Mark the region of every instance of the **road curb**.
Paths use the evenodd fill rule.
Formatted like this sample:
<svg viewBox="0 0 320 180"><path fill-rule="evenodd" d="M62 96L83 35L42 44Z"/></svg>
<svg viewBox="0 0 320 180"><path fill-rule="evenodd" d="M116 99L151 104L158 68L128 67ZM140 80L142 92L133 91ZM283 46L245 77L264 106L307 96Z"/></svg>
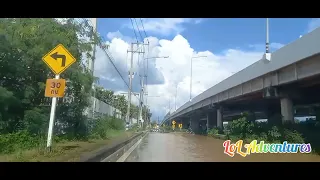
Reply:
<svg viewBox="0 0 320 180"><path fill-rule="evenodd" d="M141 132L127 139L122 140L117 142L114 142L101 148L92 154L89 155L80 159L80 162L115 162L118 158L122 156L123 153L127 150L141 138L147 132Z"/></svg>
<svg viewBox="0 0 320 180"><path fill-rule="evenodd" d="M124 162L137 147L141 142L148 134L148 132L147 132L139 139L138 140L138 141L130 147L129 148L127 151L123 150L124 152L120 158L118 158L116 162Z"/></svg>

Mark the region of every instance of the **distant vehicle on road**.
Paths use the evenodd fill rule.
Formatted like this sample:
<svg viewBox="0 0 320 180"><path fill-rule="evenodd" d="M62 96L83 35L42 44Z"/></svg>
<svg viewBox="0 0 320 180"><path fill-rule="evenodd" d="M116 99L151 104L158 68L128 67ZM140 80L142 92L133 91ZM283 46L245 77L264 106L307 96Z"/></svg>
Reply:
<svg viewBox="0 0 320 180"><path fill-rule="evenodd" d="M160 132L160 130L158 129L153 128L149 131L154 132Z"/></svg>

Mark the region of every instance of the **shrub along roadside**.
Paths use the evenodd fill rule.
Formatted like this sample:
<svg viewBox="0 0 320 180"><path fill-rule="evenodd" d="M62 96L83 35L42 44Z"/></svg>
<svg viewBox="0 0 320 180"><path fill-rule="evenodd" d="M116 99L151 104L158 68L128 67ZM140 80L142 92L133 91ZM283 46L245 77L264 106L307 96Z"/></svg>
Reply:
<svg viewBox="0 0 320 180"><path fill-rule="evenodd" d="M24 130L13 133L5 134L0 136L0 154L8 154L13 153L19 151L34 149L45 149L46 141L46 137L44 133L42 136L36 135L32 135L29 131ZM121 132L124 132L124 124L122 120L112 117L108 116L104 116L95 120L90 124L89 135L87 140L80 140L88 143L90 140L104 140L113 138L113 137L121 134ZM60 134L62 135L54 136L53 143L64 143L77 140L73 138L70 138L66 135Z"/></svg>

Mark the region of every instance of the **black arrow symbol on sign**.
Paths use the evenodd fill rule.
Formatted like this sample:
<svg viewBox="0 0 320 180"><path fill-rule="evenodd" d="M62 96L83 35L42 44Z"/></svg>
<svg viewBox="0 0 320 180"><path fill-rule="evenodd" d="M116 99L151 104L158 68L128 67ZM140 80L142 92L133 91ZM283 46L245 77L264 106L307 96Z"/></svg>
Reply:
<svg viewBox="0 0 320 180"><path fill-rule="evenodd" d="M50 56L52 57L52 58L56 60L59 58L63 59L62 60L62 62L61 67L65 67L66 60L66 56L64 55L58 54L58 52L56 52Z"/></svg>

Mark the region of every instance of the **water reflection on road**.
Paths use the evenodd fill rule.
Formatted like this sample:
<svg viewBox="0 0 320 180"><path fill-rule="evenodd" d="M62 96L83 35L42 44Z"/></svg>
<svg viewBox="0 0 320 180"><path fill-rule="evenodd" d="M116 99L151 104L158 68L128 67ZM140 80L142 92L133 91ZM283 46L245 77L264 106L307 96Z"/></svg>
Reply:
<svg viewBox="0 0 320 180"><path fill-rule="evenodd" d="M223 140L215 139L211 137L202 136L183 133L149 133L142 141L139 145L130 155L126 160L126 162L245 162L314 162L320 162L320 156L300 153L296 154L252 154L246 157L242 157L237 154L232 158L223 153Z"/></svg>

